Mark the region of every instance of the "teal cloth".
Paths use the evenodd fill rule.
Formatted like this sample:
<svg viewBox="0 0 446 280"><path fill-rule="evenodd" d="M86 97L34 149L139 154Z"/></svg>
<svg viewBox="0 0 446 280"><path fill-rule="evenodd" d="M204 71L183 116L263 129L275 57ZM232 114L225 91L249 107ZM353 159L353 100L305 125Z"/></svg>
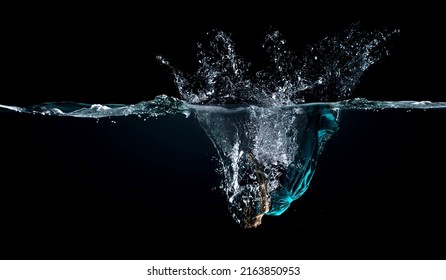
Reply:
<svg viewBox="0 0 446 280"><path fill-rule="evenodd" d="M329 109L322 109L319 114L310 111L309 116L317 118L309 121L306 130L307 135L302 140L299 144L301 151L293 162L288 168L283 186L271 192L271 206L269 211L264 214L269 215L276 216L280 215L290 207L291 203L301 197L308 188L313 177L317 162L318 157L322 150L326 141L338 130L338 124L333 111Z"/></svg>

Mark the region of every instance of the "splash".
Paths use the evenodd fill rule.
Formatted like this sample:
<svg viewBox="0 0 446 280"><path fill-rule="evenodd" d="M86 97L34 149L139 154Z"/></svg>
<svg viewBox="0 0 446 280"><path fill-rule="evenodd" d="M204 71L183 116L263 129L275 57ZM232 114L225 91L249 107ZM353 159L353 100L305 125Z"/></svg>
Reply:
<svg viewBox="0 0 446 280"><path fill-rule="evenodd" d="M250 69L251 64L235 53L235 44L229 35L218 29L208 33L211 38L208 44L198 44L198 69L194 73L186 74L171 65L169 61L161 56L157 57L160 62L171 70L181 98L190 103L199 104L258 104L268 106L276 106L325 101L336 101L354 98L354 90L357 85L362 74L371 66L389 53L388 43L394 37L399 34L399 30L360 31L358 22L340 33L322 40L307 47L300 57L295 54L279 31L272 31L266 34L265 41L263 45L270 62L265 69L255 72Z"/></svg>
<svg viewBox="0 0 446 280"><path fill-rule="evenodd" d="M250 64L236 53L234 41L225 32L216 30L209 32L210 41L198 44L198 69L193 73L183 73L162 56L156 58L171 71L181 99L159 94L154 100L131 104L113 104L57 103L53 102L24 107L0 105L0 112L12 112L95 119L136 115L146 119L178 114L194 116L211 141L217 152L220 164L217 171L221 178L221 189L227 199L229 211L236 222L244 227L257 227L263 215L280 215L307 190L314 175L318 158L329 140L336 134L341 124L342 113L348 110L372 111L377 112L384 110L419 110L446 109L446 102L414 101L372 101L356 96L355 88L364 72L372 65L390 53L388 44L399 30L360 31L357 23L340 33L324 39L307 47L301 56L297 56L287 45L286 41L278 31L271 31L266 34L263 46L269 58L269 64L262 70L253 72Z"/></svg>

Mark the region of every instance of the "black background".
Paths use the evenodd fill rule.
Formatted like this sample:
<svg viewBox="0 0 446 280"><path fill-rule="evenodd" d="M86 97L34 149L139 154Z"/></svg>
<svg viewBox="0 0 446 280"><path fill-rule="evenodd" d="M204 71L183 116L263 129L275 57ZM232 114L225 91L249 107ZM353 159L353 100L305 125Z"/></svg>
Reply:
<svg viewBox="0 0 446 280"><path fill-rule="evenodd" d="M1 174L2 259L282 259L444 259L445 233L441 226L445 212L442 196L445 149L441 135L445 117L444 111L415 111L410 113L398 112L365 113L359 121L354 113L344 116L341 130L322 155L310 190L281 217L266 217L263 224L256 230L242 230L229 216L223 196L214 189L219 179L215 173L215 151L204 134L193 120L165 117L156 122L144 122L135 118L119 119L116 124L108 120L85 120L16 114L1 114L2 167ZM151 6L92 5L32 6L4 7L2 21L2 89L0 105L29 105L49 101L69 101L91 103L137 103L163 93L179 97L170 76L154 58L160 53L184 70L193 71L196 64L196 43L204 38L206 32L216 28L233 34L239 54L254 62L265 60L261 46L265 32L271 27L279 29L297 53L308 44L342 30L358 20L364 29L387 27L401 29L401 35L394 43L392 54L366 72L357 89L359 95L372 100L417 100L446 101L441 86L442 76L441 23L437 7L400 5L375 2L362 5L303 3L236 4L224 1L209 5L164 3Z"/></svg>
<svg viewBox="0 0 446 280"><path fill-rule="evenodd" d="M375 2L363 5L309 3L286 4L281 2L265 5L257 4L245 5L228 2L219 2L205 7L194 3L182 4L167 3L144 7L125 5L47 6L41 5L4 8L2 33L3 49L2 63L4 87L8 89L8 94L2 94L2 103L23 104L66 100L90 103L134 103L152 98L161 93L177 96L170 76L154 57L160 53L184 71L196 70L196 43L205 40L205 33L213 29L220 29L232 34L239 54L256 63L265 59L264 51L261 47L266 31L271 27L282 32L289 44L298 54L306 45L343 30L356 21L365 31L378 28L401 29L401 36L394 43L391 56L384 60L385 66L372 67L363 78L359 89L360 95L372 99L402 99L443 100L437 86L441 80L443 55L441 42L442 27L441 14L435 6L384 3Z"/></svg>

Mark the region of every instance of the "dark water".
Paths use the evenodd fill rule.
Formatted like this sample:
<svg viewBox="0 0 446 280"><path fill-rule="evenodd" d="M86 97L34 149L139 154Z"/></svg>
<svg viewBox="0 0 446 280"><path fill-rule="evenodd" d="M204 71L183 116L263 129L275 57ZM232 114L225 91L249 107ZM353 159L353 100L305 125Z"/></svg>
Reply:
<svg viewBox="0 0 446 280"><path fill-rule="evenodd" d="M10 104L0 105L4 167L1 172L3 189L4 237L16 245L4 251L8 258L38 258L44 252L50 258L128 258L219 258L230 253L239 258L285 258L284 252L292 252L291 259L363 258L429 258L433 247L442 248L444 208L440 197L443 165L436 163L446 155L440 132L443 127L446 103L419 100L375 101L355 97L355 88L364 71L388 53L385 42L399 32L390 30L363 32L353 27L308 47L302 58L293 54L278 31L267 33L264 46L270 58L270 67L257 71L251 70L248 63L236 54L232 38L221 32L213 33L209 45L199 45L199 69L191 74L184 73L162 57L158 59L171 70L181 99L160 95L154 99L134 104L91 104L68 102L52 102L21 107ZM303 170L304 162L318 162L310 185L299 185L304 192L279 216L265 215L262 225L256 229L241 228L237 209L258 203L258 182L245 154L251 150L264 167L270 186L270 195L284 186L290 170ZM314 120L322 111L314 108L324 108L322 115L329 114L338 127L331 137L318 139L319 129ZM318 152L309 156L301 150L310 141Z"/></svg>
<svg viewBox="0 0 446 280"><path fill-rule="evenodd" d="M134 116L99 120L20 114L1 114L3 148L2 188L3 238L15 244L1 253L10 258L105 258L226 258L226 254L234 254L238 258L290 258L294 259L357 258L436 258L435 248L441 249L444 232L442 225L445 211L442 196L443 166L440 159L446 156L443 139L437 133L443 122L445 110L386 110L378 112L353 110L344 112L339 131L327 144L319 159L318 168L308 191L279 217L266 217L258 229L245 230L235 223L228 210L225 195L219 190L220 176L215 171L218 166L216 150L195 119L181 115L168 115L146 121Z"/></svg>

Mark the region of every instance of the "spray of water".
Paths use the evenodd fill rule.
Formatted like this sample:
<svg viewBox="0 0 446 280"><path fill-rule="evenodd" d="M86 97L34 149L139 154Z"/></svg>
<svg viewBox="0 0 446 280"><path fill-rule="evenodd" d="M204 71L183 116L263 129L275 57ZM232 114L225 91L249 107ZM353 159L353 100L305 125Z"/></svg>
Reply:
<svg viewBox="0 0 446 280"><path fill-rule="evenodd" d="M340 33L322 40L307 47L301 56L297 56L289 46L279 31L271 31L266 34L263 46L269 58L269 65L264 69L256 72L250 71L250 63L235 53L235 44L229 35L218 29L208 33L211 39L207 44L198 43L198 58L199 66L195 72L186 74L175 67L165 58L161 56L157 57L159 61L170 69L179 92L182 99L192 104L254 104L268 106L278 106L322 101L329 102L354 98L354 90L358 83L361 76L370 66L389 54L389 41L398 34L399 30L360 31L357 23Z"/></svg>

